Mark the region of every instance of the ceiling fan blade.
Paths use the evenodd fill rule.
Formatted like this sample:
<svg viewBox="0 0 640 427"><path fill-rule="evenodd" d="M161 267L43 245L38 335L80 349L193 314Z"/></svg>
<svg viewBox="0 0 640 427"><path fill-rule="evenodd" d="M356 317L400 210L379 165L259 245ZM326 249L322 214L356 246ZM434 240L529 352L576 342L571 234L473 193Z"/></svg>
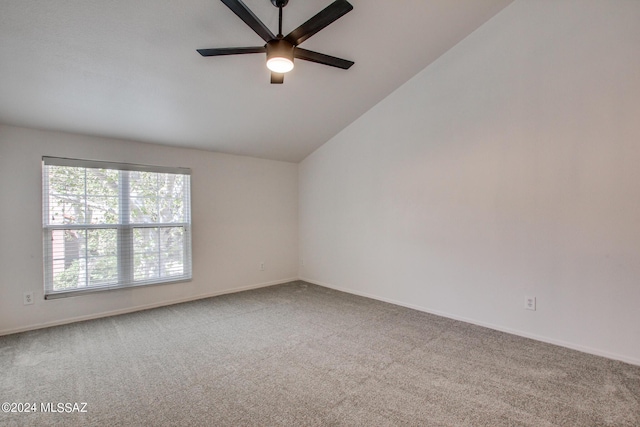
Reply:
<svg viewBox="0 0 640 427"><path fill-rule="evenodd" d="M297 47L294 50L294 57L300 59L305 60L335 67L343 69L349 69L355 63L351 61L316 52Z"/></svg>
<svg viewBox="0 0 640 427"><path fill-rule="evenodd" d="M347 0L336 0L331 4L320 12L294 30L284 38L295 46L300 44L353 9L353 7Z"/></svg>
<svg viewBox="0 0 640 427"><path fill-rule="evenodd" d="M241 0L220 0L229 8L241 19L259 35L263 40L267 42L276 38L276 37Z"/></svg>
<svg viewBox="0 0 640 427"><path fill-rule="evenodd" d="M272 72L271 75L271 84L283 84L284 80L284 73L278 73Z"/></svg>
<svg viewBox="0 0 640 427"><path fill-rule="evenodd" d="M223 48L197 49L198 53L205 57L212 56L233 55L240 54L265 53L266 52L266 48L264 46L260 47L243 47Z"/></svg>

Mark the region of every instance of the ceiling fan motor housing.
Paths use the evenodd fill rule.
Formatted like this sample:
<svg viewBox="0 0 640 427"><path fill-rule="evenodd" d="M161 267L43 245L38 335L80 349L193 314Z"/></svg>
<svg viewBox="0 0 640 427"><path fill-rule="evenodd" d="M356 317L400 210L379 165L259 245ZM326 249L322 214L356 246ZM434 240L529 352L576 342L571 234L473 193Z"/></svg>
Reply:
<svg viewBox="0 0 640 427"><path fill-rule="evenodd" d="M283 39L275 39L270 41L266 43L267 65L272 60L280 61L285 60L289 60L291 64L291 68L293 67L294 51L294 45L287 41Z"/></svg>
<svg viewBox="0 0 640 427"><path fill-rule="evenodd" d="M281 7L285 7L288 3L289 0L271 0L271 2L274 6L279 8Z"/></svg>

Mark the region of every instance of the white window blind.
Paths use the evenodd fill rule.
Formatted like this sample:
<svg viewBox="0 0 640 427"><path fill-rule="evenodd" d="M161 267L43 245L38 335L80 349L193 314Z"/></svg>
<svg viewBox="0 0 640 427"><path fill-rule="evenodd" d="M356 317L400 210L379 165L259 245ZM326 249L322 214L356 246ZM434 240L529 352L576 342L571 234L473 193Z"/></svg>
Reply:
<svg viewBox="0 0 640 427"><path fill-rule="evenodd" d="M101 290L191 280L190 169L173 168L47 157L43 157L43 219L45 299Z"/></svg>

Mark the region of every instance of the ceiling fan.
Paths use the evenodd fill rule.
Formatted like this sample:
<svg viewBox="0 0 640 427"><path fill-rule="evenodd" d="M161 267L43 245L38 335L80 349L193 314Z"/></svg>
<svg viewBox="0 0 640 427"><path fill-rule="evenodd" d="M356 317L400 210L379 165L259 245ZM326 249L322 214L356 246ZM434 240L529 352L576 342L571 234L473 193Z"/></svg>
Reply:
<svg viewBox="0 0 640 427"><path fill-rule="evenodd" d="M305 60L348 70L354 62L301 48L297 46L353 9L352 5L347 0L337 0L284 37L282 31L282 9L287 5L289 0L271 0L272 4L279 9L279 31L277 36L273 34L241 0L220 0L228 7L266 42L265 46L200 49L197 50L203 57L241 54L266 53L267 59L267 66L271 71L271 84L282 84L284 80L284 74L293 69L293 62L294 58Z"/></svg>

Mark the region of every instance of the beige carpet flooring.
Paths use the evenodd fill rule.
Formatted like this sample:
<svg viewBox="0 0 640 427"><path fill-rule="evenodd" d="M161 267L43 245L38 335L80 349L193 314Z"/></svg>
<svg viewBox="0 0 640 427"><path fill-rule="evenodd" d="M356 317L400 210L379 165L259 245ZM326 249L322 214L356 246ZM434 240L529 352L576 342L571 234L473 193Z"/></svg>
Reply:
<svg viewBox="0 0 640 427"><path fill-rule="evenodd" d="M344 426L640 426L640 367L635 366L300 282L287 284L119 316L0 337L0 401L37 404L33 413L0 413L0 425L7 426ZM58 403L87 403L83 412L42 412L42 402L58 410Z"/></svg>

